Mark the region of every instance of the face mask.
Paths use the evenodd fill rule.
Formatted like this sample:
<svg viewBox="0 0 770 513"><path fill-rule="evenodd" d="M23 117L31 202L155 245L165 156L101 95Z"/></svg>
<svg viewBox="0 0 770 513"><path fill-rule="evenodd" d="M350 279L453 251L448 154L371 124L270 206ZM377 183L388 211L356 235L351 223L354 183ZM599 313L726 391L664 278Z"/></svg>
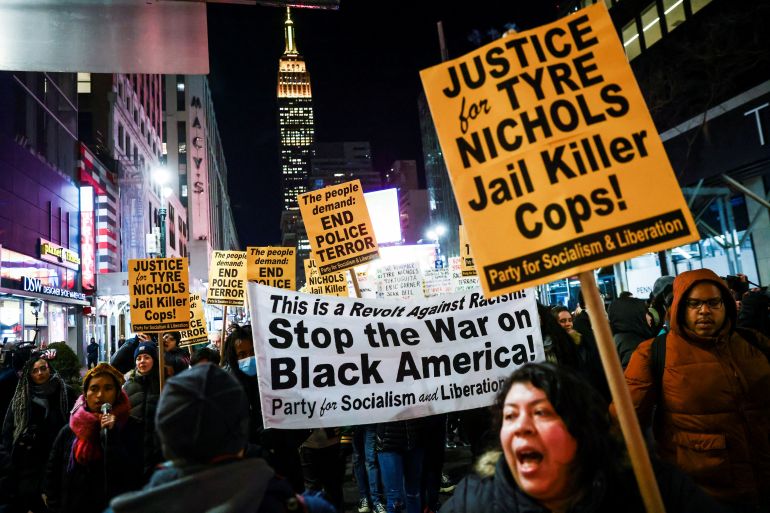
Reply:
<svg viewBox="0 0 770 513"><path fill-rule="evenodd" d="M244 373L249 376L256 376L257 372L256 365L256 360L254 356L253 356L238 360L238 366L240 370Z"/></svg>

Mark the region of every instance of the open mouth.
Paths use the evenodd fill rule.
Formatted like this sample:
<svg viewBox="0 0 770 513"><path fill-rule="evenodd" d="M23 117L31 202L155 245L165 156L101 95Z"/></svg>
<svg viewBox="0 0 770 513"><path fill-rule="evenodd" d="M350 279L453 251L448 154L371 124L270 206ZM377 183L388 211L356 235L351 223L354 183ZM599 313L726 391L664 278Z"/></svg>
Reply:
<svg viewBox="0 0 770 513"><path fill-rule="evenodd" d="M543 460L543 454L538 451L528 449L516 451L516 457L519 467L522 472L526 472L535 470Z"/></svg>

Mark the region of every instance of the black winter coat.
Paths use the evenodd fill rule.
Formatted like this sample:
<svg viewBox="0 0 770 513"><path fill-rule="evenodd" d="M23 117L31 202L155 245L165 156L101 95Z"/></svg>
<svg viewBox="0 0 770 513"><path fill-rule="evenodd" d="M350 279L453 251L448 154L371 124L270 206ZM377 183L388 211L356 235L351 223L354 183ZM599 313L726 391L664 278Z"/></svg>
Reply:
<svg viewBox="0 0 770 513"><path fill-rule="evenodd" d="M623 368L625 369L636 347L643 341L655 336L655 332L646 321L647 306L645 301L638 298L629 297L616 299L611 305L608 311L609 320L614 340Z"/></svg>
<svg viewBox="0 0 770 513"><path fill-rule="evenodd" d="M141 342L137 337L133 337L124 343L113 356L110 362L111 365L123 374L125 374L134 368L135 366L134 352Z"/></svg>
<svg viewBox="0 0 770 513"><path fill-rule="evenodd" d="M216 511L220 513L287 513L291 511L302 511L302 508L292 509L297 506L296 496L285 481L275 478L272 469L261 459L248 458L211 465L178 466L166 464L154 473L150 482L143 490L122 495L113 499L106 513L191 513L197 511Z"/></svg>
<svg viewBox="0 0 770 513"><path fill-rule="evenodd" d="M2 489L10 493L26 496L39 495L49 455L57 435L64 425L68 423L70 411L77 396L73 389L65 384L65 392L67 396L67 410L62 410L61 388L57 387L48 397L49 413L46 418L44 407L30 401L29 420L25 432L14 442L15 419L12 406L7 410L2 430L2 445L10 456L10 466L2 471Z"/></svg>
<svg viewBox="0 0 770 513"><path fill-rule="evenodd" d="M377 424L376 431L376 450L379 452L403 452L411 450L417 447L421 447L423 443L424 420L420 418Z"/></svg>
<svg viewBox="0 0 770 513"><path fill-rule="evenodd" d="M239 382L242 386L247 396L249 404L249 442L261 446L265 442L262 438L264 427L260 401L257 376L250 376L237 369L231 369L231 373Z"/></svg>
<svg viewBox="0 0 770 513"><path fill-rule="evenodd" d="M140 422L143 428L143 450L144 472L148 478L155 466L163 461L160 439L155 431L155 416L160 394L159 376L155 366L149 375L144 376L136 372L136 370L130 372L127 380L123 387L131 403L130 416Z"/></svg>
<svg viewBox="0 0 770 513"><path fill-rule="evenodd" d="M97 361L98 360L99 352L99 345L96 343L89 343L87 347L87 356L89 360Z"/></svg>
<svg viewBox="0 0 770 513"><path fill-rule="evenodd" d="M102 445L105 455L103 459L89 465L81 465L74 461L72 450L75 435L68 425L64 426L55 440L47 466L44 487L49 509L54 513L101 513L107 506L110 499L118 494L138 489L142 486L142 428L136 420L130 417L122 429L115 428L109 431L106 440L102 438ZM107 464L105 486L105 459Z"/></svg>
<svg viewBox="0 0 770 513"><path fill-rule="evenodd" d="M588 377L588 380L591 384L609 404L611 401L611 396L599 353L597 344L593 333L588 311L584 310L574 318L573 327L581 336L581 341L577 351L581 361L582 373Z"/></svg>
<svg viewBox="0 0 770 513"><path fill-rule="evenodd" d="M549 513L547 509L521 490L515 482L504 458L498 460L493 476L483 477L476 475L468 476L457 485L453 495L441 508L441 513ZM570 513L645 513L645 508L638 491L633 473L629 470L627 474L606 479L602 476L596 476L592 487L580 501L569 510ZM710 498L683 474L671 466L655 466L656 473L662 497L667 511L681 513L729 513Z"/></svg>

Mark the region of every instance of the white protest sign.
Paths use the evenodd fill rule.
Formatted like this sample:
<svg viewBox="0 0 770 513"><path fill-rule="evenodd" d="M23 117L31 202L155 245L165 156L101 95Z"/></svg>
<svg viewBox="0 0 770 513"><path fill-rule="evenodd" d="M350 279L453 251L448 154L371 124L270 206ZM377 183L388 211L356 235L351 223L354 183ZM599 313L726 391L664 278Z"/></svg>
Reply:
<svg viewBox="0 0 770 513"><path fill-rule="evenodd" d="M423 297L421 270L416 262L381 266L376 269L377 291L377 295L381 298L398 298L406 300Z"/></svg>
<svg viewBox="0 0 770 513"><path fill-rule="evenodd" d="M248 287L264 424L266 428L312 428L377 423L439 414L491 405L504 380L518 367L528 362L545 360L534 290L519 291L486 301L480 293L459 294L415 301L362 299L302 294L252 283Z"/></svg>

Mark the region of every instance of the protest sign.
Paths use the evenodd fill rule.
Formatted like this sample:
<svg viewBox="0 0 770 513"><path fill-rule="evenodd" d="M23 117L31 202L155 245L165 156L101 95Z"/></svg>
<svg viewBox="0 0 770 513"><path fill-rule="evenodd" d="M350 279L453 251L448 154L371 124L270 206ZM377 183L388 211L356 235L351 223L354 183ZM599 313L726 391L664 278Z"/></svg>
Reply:
<svg viewBox="0 0 770 513"><path fill-rule="evenodd" d="M313 294L337 296L348 297L349 292L348 280L344 271L333 272L322 276L318 273L318 268L312 257L304 260L306 283L305 287L308 293Z"/></svg>
<svg viewBox="0 0 770 513"><path fill-rule="evenodd" d="M245 301L247 274L247 257L245 251L221 251L215 250L212 255L209 271L209 282L206 302L210 305L243 306Z"/></svg>
<svg viewBox="0 0 770 513"><path fill-rule="evenodd" d="M461 261L464 259L461 257L449 257L449 269L451 269L454 292L459 292L480 291L481 289L479 278L477 274L470 276L463 276L462 271L462 266Z"/></svg>
<svg viewBox="0 0 770 513"><path fill-rule="evenodd" d="M189 284L187 258L154 258L152 259L129 259L128 284L132 332L159 332L173 330L188 329L190 316L189 303Z"/></svg>
<svg viewBox="0 0 770 513"><path fill-rule="evenodd" d="M260 395L265 428L310 428L379 423L483 407L492 404L504 380L518 367L528 362L545 360L534 290L519 291L488 300L478 293L412 301L324 297L286 291L249 282L249 299L258 369Z"/></svg>
<svg viewBox="0 0 770 513"><path fill-rule="evenodd" d="M313 258L316 262L321 275L337 271L345 270L378 258L378 246L359 179L348 182L305 193L298 196L299 206L311 246Z"/></svg>
<svg viewBox="0 0 770 513"><path fill-rule="evenodd" d="M463 221L485 293L493 295L556 280L645 253L681 245L698 239L698 233L603 1L553 23L504 37L459 58L421 71L421 76Z"/></svg>
<svg viewBox="0 0 770 513"><path fill-rule="evenodd" d="M461 272L462 276L477 276L477 272L470 248L470 244L468 240L466 231L463 225L459 225L459 238L461 262Z"/></svg>
<svg viewBox="0 0 770 513"><path fill-rule="evenodd" d="M247 247L247 279L264 285L291 290L296 290L296 248L290 247Z"/></svg>
<svg viewBox="0 0 770 513"><path fill-rule="evenodd" d="M190 294L189 303L190 315L190 319L188 328L181 331L181 339L178 346L183 347L208 342L208 335L202 299L199 294Z"/></svg>
<svg viewBox="0 0 770 513"><path fill-rule="evenodd" d="M407 263L381 266L376 269L376 278L378 290L377 297L382 298L398 298L406 300L419 298L423 298L422 281L421 272L417 263Z"/></svg>
<svg viewBox="0 0 770 513"><path fill-rule="evenodd" d="M453 279L452 272L449 267L438 269L428 269L423 272L423 292L425 297L430 297L450 294L455 292L455 285Z"/></svg>

